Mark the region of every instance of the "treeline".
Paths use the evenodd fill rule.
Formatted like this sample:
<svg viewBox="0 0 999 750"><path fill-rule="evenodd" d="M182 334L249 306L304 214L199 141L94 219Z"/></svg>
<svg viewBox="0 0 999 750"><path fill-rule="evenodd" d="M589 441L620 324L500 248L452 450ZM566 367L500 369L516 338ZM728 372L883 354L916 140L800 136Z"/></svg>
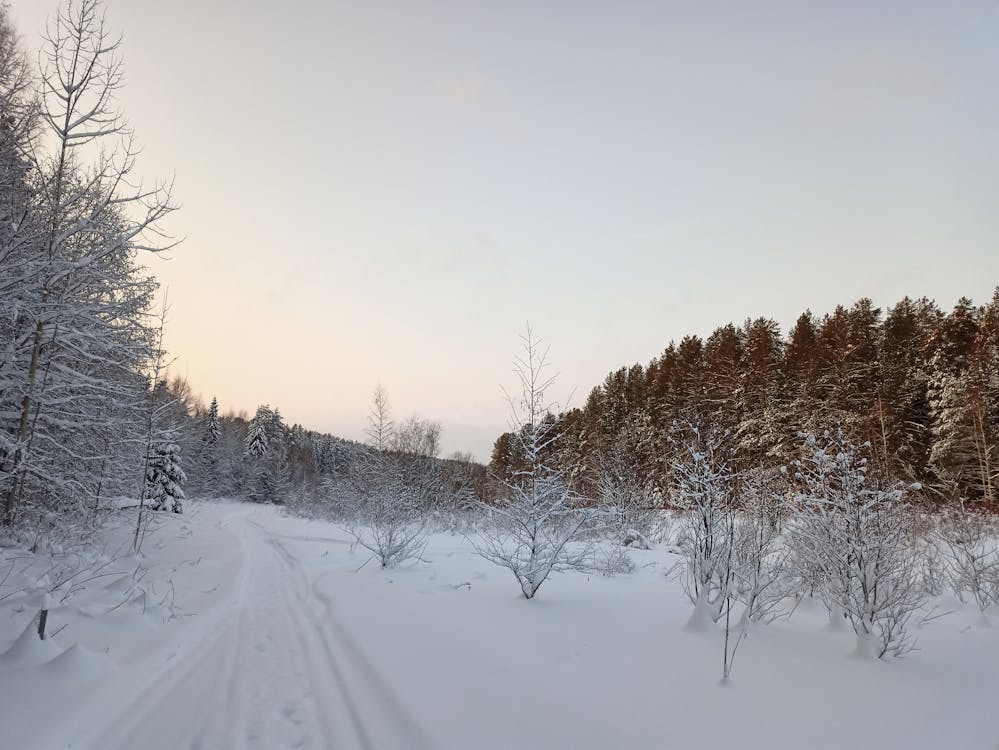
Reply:
<svg viewBox="0 0 999 750"><path fill-rule="evenodd" d="M775 321L763 318L718 327L706 340L690 334L645 365L637 364L614 371L590 393L583 406L548 418L561 421L562 442L552 449L551 460L571 474L576 490L591 498L599 491L602 476L633 483L658 502L669 504L670 474L677 462L677 430L693 425L725 436L726 450L737 470L781 469L798 457L803 433L820 434L835 426L866 447L872 470L886 480L920 484L924 498L932 502L980 501L994 503L999 483L999 288L988 305L978 306L964 298L947 314L929 299L904 299L884 313L867 298L818 318L806 310L785 337ZM517 460L509 432L494 443L491 472L506 477Z"/></svg>
<svg viewBox="0 0 999 750"><path fill-rule="evenodd" d="M460 497L470 504L485 496L486 468L459 454L444 458L439 457L439 424L413 417L396 426L389 417L385 404L377 431L369 430L370 442L362 443L304 428L298 424L288 425L277 408L261 404L252 417L240 414L220 414L216 398L207 407L193 393L185 379L160 380L155 388L158 424L177 446L186 477L185 488L188 495L243 498L249 501L314 507L335 502L345 485L351 487L373 466L381 466L389 462L418 468L427 510L437 507L448 498Z"/></svg>

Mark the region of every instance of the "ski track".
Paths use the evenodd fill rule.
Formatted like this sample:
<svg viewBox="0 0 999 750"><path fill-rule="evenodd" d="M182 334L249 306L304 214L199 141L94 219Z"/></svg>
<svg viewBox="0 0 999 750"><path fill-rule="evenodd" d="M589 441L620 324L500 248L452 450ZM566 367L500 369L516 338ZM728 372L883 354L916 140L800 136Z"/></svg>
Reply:
<svg viewBox="0 0 999 750"><path fill-rule="evenodd" d="M244 552L237 597L227 618L193 645L178 650L171 658L176 661L138 690L102 733L84 746L104 750L123 748L210 750L221 748L340 748L346 750L431 750L432 744L422 728L412 719L354 639L334 617L334 605L278 536L246 516L236 531Z"/></svg>
<svg viewBox="0 0 999 750"><path fill-rule="evenodd" d="M295 582L295 593L299 606L293 608L305 616L317 635L331 673L335 677L359 744L365 750L375 750L379 748L406 748L410 750L431 750L433 746L423 729L409 714L389 686L387 681L373 665L356 641L335 617L332 601L320 590L318 579L310 583L301 565L282 542L282 537L272 536L270 540L284 563L288 574Z"/></svg>

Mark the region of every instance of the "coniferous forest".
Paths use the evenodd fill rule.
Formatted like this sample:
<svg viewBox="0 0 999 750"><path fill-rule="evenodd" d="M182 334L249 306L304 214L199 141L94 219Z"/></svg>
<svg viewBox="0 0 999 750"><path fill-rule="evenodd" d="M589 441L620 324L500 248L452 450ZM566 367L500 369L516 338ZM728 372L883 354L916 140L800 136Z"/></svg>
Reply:
<svg viewBox="0 0 999 750"><path fill-rule="evenodd" d="M691 335L671 344L647 365L636 364L613 371L590 392L583 405L558 415L564 432L560 446L552 448L553 460L568 471L582 493L591 495L607 470L643 489L651 497L668 505L671 468L677 460L677 429L691 426L722 433L729 458L743 470L786 468L800 453L803 436L839 427L866 448L872 469L885 480L919 485L918 494L928 503L994 503L999 479L999 289L987 305L961 299L952 310L944 311L932 300L907 298L882 311L867 298L820 316L806 310L785 336L774 320L762 318L721 326L705 339ZM493 475L504 476L514 462L510 433L497 440L492 457Z"/></svg>

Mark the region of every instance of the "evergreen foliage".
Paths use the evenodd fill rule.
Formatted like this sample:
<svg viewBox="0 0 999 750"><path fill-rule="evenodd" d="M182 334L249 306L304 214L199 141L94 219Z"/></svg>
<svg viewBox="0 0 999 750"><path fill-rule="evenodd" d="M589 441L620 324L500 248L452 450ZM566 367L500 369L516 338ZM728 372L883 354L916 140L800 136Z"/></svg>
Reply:
<svg viewBox="0 0 999 750"><path fill-rule="evenodd" d="M725 448L735 470L785 467L800 456L801 435L839 425L856 444L867 444L871 472L888 482L920 483L925 497L937 502L996 501L999 468L999 288L987 306L977 306L964 298L946 315L930 299L904 299L883 314L868 298L820 317L806 310L784 338L775 321L762 318L721 326L705 340L693 335L669 344L663 354L646 365L618 368L591 392L583 407L557 415L564 435L552 457L577 492L590 498L598 494L603 468L613 464L621 472L621 455L628 456L628 471L647 496L667 499L677 456L669 434L677 422L728 435ZM515 433L499 436L492 454L491 474L503 478L519 464Z"/></svg>
<svg viewBox="0 0 999 750"><path fill-rule="evenodd" d="M182 487L186 480L186 476L180 464L180 447L172 442L159 447L151 458L147 470L147 480L149 487L147 494L151 502L150 507L154 510L162 510L182 514L185 495Z"/></svg>

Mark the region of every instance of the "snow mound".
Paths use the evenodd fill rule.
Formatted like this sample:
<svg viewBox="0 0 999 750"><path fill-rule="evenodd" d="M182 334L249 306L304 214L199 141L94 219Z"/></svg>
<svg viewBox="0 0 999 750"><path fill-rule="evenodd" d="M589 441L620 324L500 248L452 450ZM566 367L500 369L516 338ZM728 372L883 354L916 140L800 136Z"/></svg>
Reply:
<svg viewBox="0 0 999 750"><path fill-rule="evenodd" d="M78 681L86 679L95 679L105 675L114 669L114 663L107 655L94 652L79 644L75 643L53 659L44 666L45 670L62 679L73 679Z"/></svg>
<svg viewBox="0 0 999 750"><path fill-rule="evenodd" d="M32 618L19 636L7 651L0 656L0 664L4 668L13 669L39 665L50 661L59 656L62 651L52 639L42 640L38 637L36 620Z"/></svg>

